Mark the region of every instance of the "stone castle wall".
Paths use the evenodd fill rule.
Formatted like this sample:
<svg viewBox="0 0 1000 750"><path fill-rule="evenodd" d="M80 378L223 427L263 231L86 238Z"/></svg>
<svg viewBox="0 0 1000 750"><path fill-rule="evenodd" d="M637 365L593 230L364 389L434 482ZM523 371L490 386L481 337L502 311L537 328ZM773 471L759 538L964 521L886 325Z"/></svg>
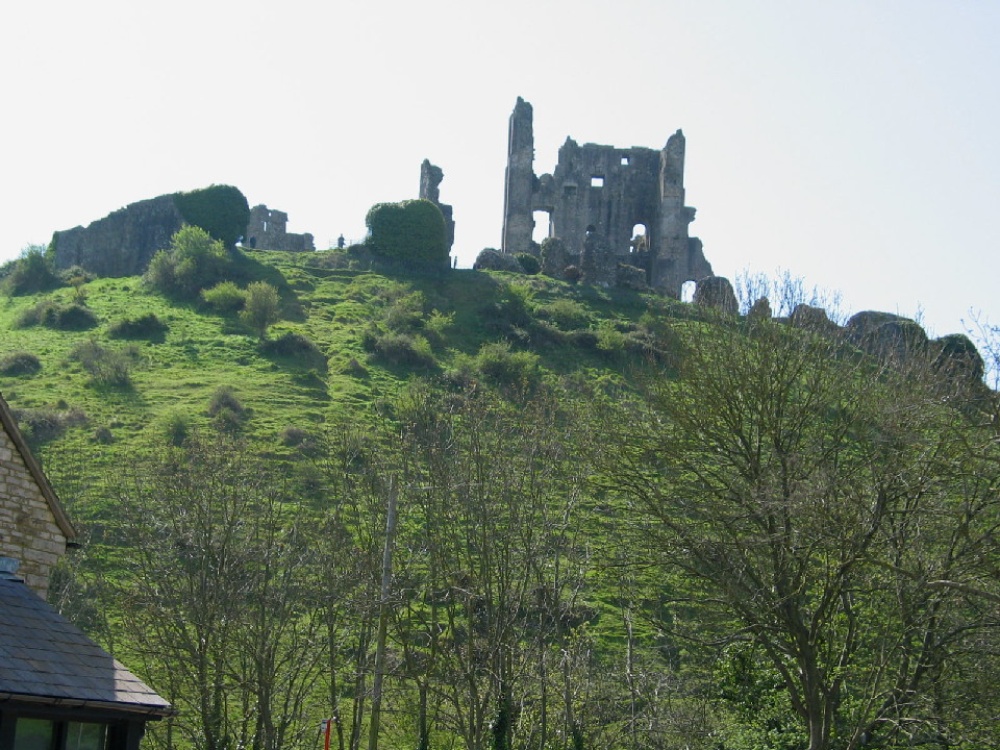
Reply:
<svg viewBox="0 0 1000 750"><path fill-rule="evenodd" d="M279 250L293 252L302 252L315 250L313 234L296 234L287 232L288 214L282 211L269 209L264 203L251 208L249 222L244 238L244 244L249 247L264 250Z"/></svg>
<svg viewBox="0 0 1000 750"><path fill-rule="evenodd" d="M172 237L183 226L183 220L172 196L166 195L128 205L88 225L57 232L53 235L54 262L57 269L79 266L99 276L116 277L139 275L145 272L153 256L158 250L168 248Z"/></svg>

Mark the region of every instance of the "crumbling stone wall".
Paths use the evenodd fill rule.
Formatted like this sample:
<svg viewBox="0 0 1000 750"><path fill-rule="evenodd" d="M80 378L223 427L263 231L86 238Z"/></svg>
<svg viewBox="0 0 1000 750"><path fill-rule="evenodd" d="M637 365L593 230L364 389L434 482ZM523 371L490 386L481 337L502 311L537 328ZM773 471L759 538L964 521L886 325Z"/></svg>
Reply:
<svg viewBox="0 0 1000 750"><path fill-rule="evenodd" d="M143 274L156 251L169 247L171 238L183 225L183 219L171 194L131 204L89 224L86 228L82 226L54 233L52 240L55 268L64 269L76 265L100 276L113 277L130 276Z"/></svg>
<svg viewBox="0 0 1000 750"><path fill-rule="evenodd" d="M430 163L426 158L421 165L419 193L418 198L428 200L436 205L441 211L445 220L447 246L450 254L454 241L455 222L453 216L453 206L441 203L439 195L439 186L443 178L443 172L441 168Z"/></svg>
<svg viewBox="0 0 1000 750"><path fill-rule="evenodd" d="M64 517L61 522L56 516L57 501L46 496L51 490L41 474L41 470L24 444L5 402L0 397L0 555L21 561L18 574L33 591L43 598L47 595L50 570L65 552L71 529Z"/></svg>
<svg viewBox="0 0 1000 750"><path fill-rule="evenodd" d="M249 221L244 237L244 244L252 248L267 250L278 250L295 252L314 251L314 236L308 233L298 234L287 232L288 214L282 211L269 209L266 205L260 204L251 208Z"/></svg>
<svg viewBox="0 0 1000 750"><path fill-rule="evenodd" d="M508 253L531 252L535 211L548 212L550 227L549 236L562 239L571 263L602 270L597 279L615 278L614 266L623 264L644 269L651 288L679 298L683 283L712 276L712 269L704 255L701 242L687 233L696 211L684 205L685 197L683 182L685 139L680 129L670 137L662 151L637 146L624 149L588 143L581 146L569 137L559 150L557 166L552 174L534 175L533 111L531 105L519 97L509 122L502 250ZM636 243L632 231L638 224L645 228L644 240ZM583 258L597 246L605 256Z"/></svg>

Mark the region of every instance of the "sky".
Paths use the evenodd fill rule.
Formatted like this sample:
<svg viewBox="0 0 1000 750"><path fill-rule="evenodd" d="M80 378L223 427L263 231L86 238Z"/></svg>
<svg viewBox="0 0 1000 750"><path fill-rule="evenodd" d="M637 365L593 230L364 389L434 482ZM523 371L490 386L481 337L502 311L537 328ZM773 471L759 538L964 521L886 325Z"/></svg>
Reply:
<svg viewBox="0 0 1000 750"><path fill-rule="evenodd" d="M686 133L686 203L698 210L692 227L717 275L788 274L839 297L842 314L872 309L918 318L932 336L965 331L977 321L1000 325L1000 300L995 293L1000 260L1000 3L990 0L759 0L508 0L486 4L470 0L281 0L174 0L166 4L133 0L35 0L6 6L0 33L0 75L5 113L0 138L0 262L15 257L28 245L48 243L53 231L88 224L127 204L162 194L220 184L236 185L250 201L289 213L288 232L311 232L322 249L343 233L349 240L364 237L364 216L371 204L418 197L420 163L426 158L443 169L441 200L454 206L458 266L470 267L481 248L500 246L508 117L519 95L534 105L535 173L552 172L563 140L660 149L678 127Z"/></svg>

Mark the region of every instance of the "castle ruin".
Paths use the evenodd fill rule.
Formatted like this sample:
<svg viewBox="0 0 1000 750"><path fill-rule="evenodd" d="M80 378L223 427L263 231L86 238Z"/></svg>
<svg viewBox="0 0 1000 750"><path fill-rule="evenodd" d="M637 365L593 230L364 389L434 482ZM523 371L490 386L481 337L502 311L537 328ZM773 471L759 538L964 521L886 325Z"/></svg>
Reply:
<svg viewBox="0 0 1000 750"><path fill-rule="evenodd" d="M441 203L439 197L439 186L443 178L443 172L441 168L430 163L426 158L421 165L419 192L418 197L434 203L441 211L445 221L447 247L450 254L454 241L454 234L455 224L453 216L453 206Z"/></svg>
<svg viewBox="0 0 1000 750"><path fill-rule="evenodd" d="M288 216L286 212L270 209L265 204L260 204L250 209L250 214L244 242L248 247L264 250L278 250L296 252L314 251L314 236L308 233L302 234L289 233L286 231Z"/></svg>
<svg viewBox="0 0 1000 750"><path fill-rule="evenodd" d="M581 146L569 137L560 149L554 173L537 176L534 172L533 110L530 104L519 97L509 121L508 154L505 182L502 248L504 253L539 252L532 240L536 212L546 212L549 220L548 236L561 241L560 262L579 267L586 282L608 286L616 284L625 268L644 272L646 284L657 291L679 298L684 282L699 280L713 275L698 238L689 236L688 229L696 210L684 205L685 193L683 183L685 140L680 129L670 137L662 151L637 146L624 149L588 143Z"/></svg>

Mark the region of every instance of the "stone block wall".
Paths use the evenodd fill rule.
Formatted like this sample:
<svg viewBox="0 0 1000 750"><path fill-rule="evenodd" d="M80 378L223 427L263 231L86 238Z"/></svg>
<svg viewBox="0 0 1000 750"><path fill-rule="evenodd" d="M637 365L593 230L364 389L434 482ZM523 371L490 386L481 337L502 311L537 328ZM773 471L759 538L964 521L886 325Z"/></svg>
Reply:
<svg viewBox="0 0 1000 750"><path fill-rule="evenodd" d="M47 595L50 571L66 550L68 539L34 473L27 463L21 450L8 430L8 425L4 424L0 434L0 556L10 557L21 561L18 573L32 590L44 599Z"/></svg>

